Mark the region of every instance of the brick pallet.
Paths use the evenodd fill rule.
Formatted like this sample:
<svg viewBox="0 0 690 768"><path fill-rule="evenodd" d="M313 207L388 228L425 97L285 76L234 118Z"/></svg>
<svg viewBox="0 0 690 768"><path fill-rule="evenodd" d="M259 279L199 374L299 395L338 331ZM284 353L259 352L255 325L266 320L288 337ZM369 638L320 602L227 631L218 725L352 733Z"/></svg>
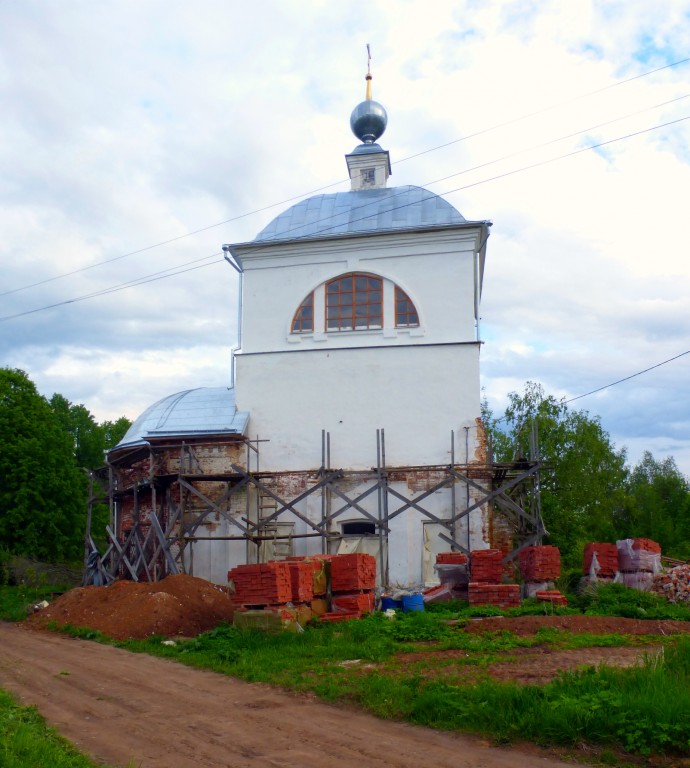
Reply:
<svg viewBox="0 0 690 768"><path fill-rule="evenodd" d="M366 591L352 594L333 594L331 601L331 612L336 613L349 613L358 612L361 614L372 613L375 608L375 596L373 591Z"/></svg>
<svg viewBox="0 0 690 768"><path fill-rule="evenodd" d="M473 582L481 582L489 584L499 584L502 578L503 568L502 563L503 553L497 549L486 549L484 550L473 550L470 554L470 575Z"/></svg>
<svg viewBox="0 0 690 768"><path fill-rule="evenodd" d="M633 538L616 541L618 556L618 571L631 573L642 571L653 573L661 571L661 548L659 544L651 540L642 538Z"/></svg>
<svg viewBox="0 0 690 768"><path fill-rule="evenodd" d="M519 607L520 603L520 586L517 584L494 584L470 582L468 589L468 596L470 606L489 604L503 608Z"/></svg>
<svg viewBox="0 0 690 768"><path fill-rule="evenodd" d="M559 578L561 570L560 550L554 546L528 546L519 552L520 569L524 582L537 582L550 581Z"/></svg>
<svg viewBox="0 0 690 768"><path fill-rule="evenodd" d="M327 593L329 575L330 563L337 555L316 554L307 556L292 556L287 558L287 562L297 562L308 563L312 569L313 573L313 594L316 596L321 596Z"/></svg>
<svg viewBox="0 0 690 768"><path fill-rule="evenodd" d="M618 570L618 549L616 544L608 543L593 543L586 544L584 551L583 573L598 579L614 578Z"/></svg>
<svg viewBox="0 0 690 768"><path fill-rule="evenodd" d="M291 581L291 602L297 603L310 602L314 596L313 581L314 570L311 563L298 561L286 561L290 573Z"/></svg>
<svg viewBox="0 0 690 768"><path fill-rule="evenodd" d="M355 553L334 557L330 563L331 588L333 592L350 593L365 590L373 590L376 586L376 559L371 555L363 553Z"/></svg>
<svg viewBox="0 0 690 768"><path fill-rule="evenodd" d="M233 582L235 589L233 600L236 604L249 605L264 605L289 603L292 599L292 583L289 565L283 561L275 561L270 563L251 565L240 565L228 572L228 580Z"/></svg>

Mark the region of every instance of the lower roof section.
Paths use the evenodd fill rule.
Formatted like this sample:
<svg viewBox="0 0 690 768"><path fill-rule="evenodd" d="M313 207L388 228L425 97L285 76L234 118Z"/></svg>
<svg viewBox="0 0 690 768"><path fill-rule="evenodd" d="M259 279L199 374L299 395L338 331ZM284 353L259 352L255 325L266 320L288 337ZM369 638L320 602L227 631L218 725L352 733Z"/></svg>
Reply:
<svg viewBox="0 0 690 768"><path fill-rule="evenodd" d="M145 445L151 440L163 438L177 438L206 436L243 435L246 429L250 413L237 410L234 388L224 387L209 388L203 387L172 394L160 400L145 410L134 422L123 438L109 453L112 454L122 449Z"/></svg>

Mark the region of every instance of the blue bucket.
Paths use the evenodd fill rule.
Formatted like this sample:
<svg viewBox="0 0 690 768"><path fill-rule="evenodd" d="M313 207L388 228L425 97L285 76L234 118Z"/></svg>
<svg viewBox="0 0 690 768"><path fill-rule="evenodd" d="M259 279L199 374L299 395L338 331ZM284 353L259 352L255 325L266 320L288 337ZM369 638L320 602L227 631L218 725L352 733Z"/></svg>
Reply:
<svg viewBox="0 0 690 768"><path fill-rule="evenodd" d="M424 603L422 594L413 594L413 595L402 596L402 607L404 612L417 611L424 611Z"/></svg>
<svg viewBox="0 0 690 768"><path fill-rule="evenodd" d="M402 604L400 600L396 600L391 597L385 597L385 596L381 598L381 611L385 611L389 609L402 609Z"/></svg>

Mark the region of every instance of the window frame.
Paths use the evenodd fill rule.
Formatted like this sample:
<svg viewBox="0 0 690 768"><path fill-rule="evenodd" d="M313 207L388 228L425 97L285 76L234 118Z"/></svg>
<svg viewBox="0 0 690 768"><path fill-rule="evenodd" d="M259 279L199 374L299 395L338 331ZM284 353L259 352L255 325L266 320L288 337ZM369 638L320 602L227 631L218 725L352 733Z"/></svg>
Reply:
<svg viewBox="0 0 690 768"><path fill-rule="evenodd" d="M384 329L384 304L383 300L384 278L375 274L363 272L349 272L337 276L324 283L324 323L326 333L376 330L377 331ZM352 281L349 289L341 284L348 280ZM365 294L365 299L357 300L357 294ZM337 301L328 304L331 297L337 297ZM343 308L349 308L350 312L346 314L342 312ZM357 283L363 280L367 283L363 286ZM375 294L379 295L377 300L370 297ZM335 327L331 325L333 321L339 324ZM332 291L332 286L338 286ZM351 323L345 322L349 318Z"/></svg>

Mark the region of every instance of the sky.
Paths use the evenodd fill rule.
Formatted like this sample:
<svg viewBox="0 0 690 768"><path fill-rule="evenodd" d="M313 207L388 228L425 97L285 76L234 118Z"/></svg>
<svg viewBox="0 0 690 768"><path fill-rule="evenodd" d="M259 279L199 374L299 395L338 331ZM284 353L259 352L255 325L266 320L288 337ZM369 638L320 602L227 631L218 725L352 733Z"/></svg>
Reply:
<svg viewBox="0 0 690 768"><path fill-rule="evenodd" d="M371 45L374 97L388 110L388 128L379 143L392 154L391 186L417 184L442 195L468 219L492 221L482 303L482 387L492 410L501 414L510 393L535 380L558 399L570 400L656 365L653 370L571 403L599 418L618 449L625 448L631 465L648 449L659 459L672 454L683 473L690 472L690 291L690 0L517 0L371 0L366 4L313 0L195 0L24 0L0 4L0 366L23 369L47 398L55 392L87 407L98 421L137 416L152 402L185 388L228 385L237 328L237 274L222 258L221 244L249 241L282 209L310 194L349 190L344 156L358 144L349 127L349 113L364 97L367 42Z"/></svg>

